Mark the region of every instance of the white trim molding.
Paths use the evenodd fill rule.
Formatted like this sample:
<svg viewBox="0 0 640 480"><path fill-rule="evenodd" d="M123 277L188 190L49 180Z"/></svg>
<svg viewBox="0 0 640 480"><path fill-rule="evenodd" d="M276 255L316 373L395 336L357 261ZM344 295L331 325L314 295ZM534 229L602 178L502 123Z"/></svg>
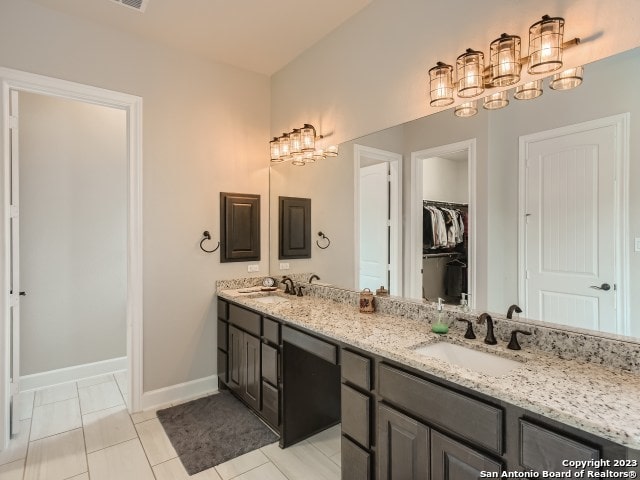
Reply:
<svg viewBox="0 0 640 480"><path fill-rule="evenodd" d="M120 357L101 361L68 367L20 377L20 389L23 391L43 388L96 376L109 374L121 371L126 370L128 365L127 357Z"/></svg>
<svg viewBox="0 0 640 480"><path fill-rule="evenodd" d="M476 192L477 172L476 149L476 138L418 151L411 153L411 189L409 214L410 228L409 251L407 258L408 263L407 268L409 275L406 296L415 299L422 299L422 249L423 169L423 160L467 150L468 168L468 216L469 242L468 249L470 261L468 263L468 290L471 295L469 307L474 308L476 304L477 260L477 218L476 213L477 205Z"/></svg>
<svg viewBox="0 0 640 480"><path fill-rule="evenodd" d="M173 403L186 401L209 394L211 394L218 391L218 375L213 375L191 381L162 388L147 392L142 395L141 410L146 410Z"/></svg>
<svg viewBox="0 0 640 480"><path fill-rule="evenodd" d="M142 236L142 113L143 103L141 97L16 70L0 67L0 140L3 158L2 183L4 191L0 213L3 247L2 274L0 280L0 366L0 451L4 448L9 437L9 415L10 395L8 384L10 380L8 356L10 351L8 333L10 328L8 291L9 277L8 213L9 205L8 191L10 154L9 147L9 93L15 90L68 99L120 109L127 112L128 154L129 170L128 174L127 291L127 368L129 372L129 398L125 399L130 411L138 411L141 407L143 360L143 347Z"/></svg>

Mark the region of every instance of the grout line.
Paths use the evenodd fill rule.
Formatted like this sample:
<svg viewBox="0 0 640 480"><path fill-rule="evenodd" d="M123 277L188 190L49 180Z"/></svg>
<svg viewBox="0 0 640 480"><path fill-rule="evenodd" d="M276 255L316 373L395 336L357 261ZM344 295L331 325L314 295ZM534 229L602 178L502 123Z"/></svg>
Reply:
<svg viewBox="0 0 640 480"><path fill-rule="evenodd" d="M84 446L85 450L85 454L86 468L87 468L86 472L89 476L89 470L88 451L84 426L84 422L82 422L82 431ZM82 420L82 414L81 416L81 422ZM77 384L76 387L77 389Z"/></svg>

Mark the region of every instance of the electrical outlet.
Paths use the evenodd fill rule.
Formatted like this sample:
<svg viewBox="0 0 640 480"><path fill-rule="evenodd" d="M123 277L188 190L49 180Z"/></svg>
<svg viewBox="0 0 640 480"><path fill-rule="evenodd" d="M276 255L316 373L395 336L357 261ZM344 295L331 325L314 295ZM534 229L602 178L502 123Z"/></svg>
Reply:
<svg viewBox="0 0 640 480"><path fill-rule="evenodd" d="M635 252L640 252L640 238L636 237L635 240Z"/></svg>
<svg viewBox="0 0 640 480"><path fill-rule="evenodd" d="M248 265L248 272L259 272L259 266L258 264L254 264L252 265Z"/></svg>
<svg viewBox="0 0 640 480"><path fill-rule="evenodd" d="M289 270L290 266L288 262L286 263L280 263L280 270Z"/></svg>

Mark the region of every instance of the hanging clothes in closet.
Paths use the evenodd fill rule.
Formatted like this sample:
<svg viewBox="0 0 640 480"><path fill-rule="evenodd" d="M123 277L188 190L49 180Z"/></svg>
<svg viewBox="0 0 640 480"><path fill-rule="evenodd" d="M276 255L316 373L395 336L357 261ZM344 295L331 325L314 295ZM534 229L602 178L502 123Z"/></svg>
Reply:
<svg viewBox="0 0 640 480"><path fill-rule="evenodd" d="M428 254L430 250L437 249L450 249L464 243L465 239L466 212L459 208L455 208L454 204L435 204L435 202L424 201L423 216L423 252Z"/></svg>

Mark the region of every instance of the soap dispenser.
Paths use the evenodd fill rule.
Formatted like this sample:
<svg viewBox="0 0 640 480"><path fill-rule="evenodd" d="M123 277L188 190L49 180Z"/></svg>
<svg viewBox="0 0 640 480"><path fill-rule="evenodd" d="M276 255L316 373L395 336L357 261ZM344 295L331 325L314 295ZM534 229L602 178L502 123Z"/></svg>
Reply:
<svg viewBox="0 0 640 480"><path fill-rule="evenodd" d="M467 313L469 313L471 309L470 309L469 305L469 301L468 297L471 295L465 293L461 293L461 297L460 304L462 312Z"/></svg>
<svg viewBox="0 0 640 480"><path fill-rule="evenodd" d="M448 331L448 325L442 321L444 313L443 312L443 299L438 297L437 311L437 315L436 322L432 324L432 332L440 334L446 334Z"/></svg>

